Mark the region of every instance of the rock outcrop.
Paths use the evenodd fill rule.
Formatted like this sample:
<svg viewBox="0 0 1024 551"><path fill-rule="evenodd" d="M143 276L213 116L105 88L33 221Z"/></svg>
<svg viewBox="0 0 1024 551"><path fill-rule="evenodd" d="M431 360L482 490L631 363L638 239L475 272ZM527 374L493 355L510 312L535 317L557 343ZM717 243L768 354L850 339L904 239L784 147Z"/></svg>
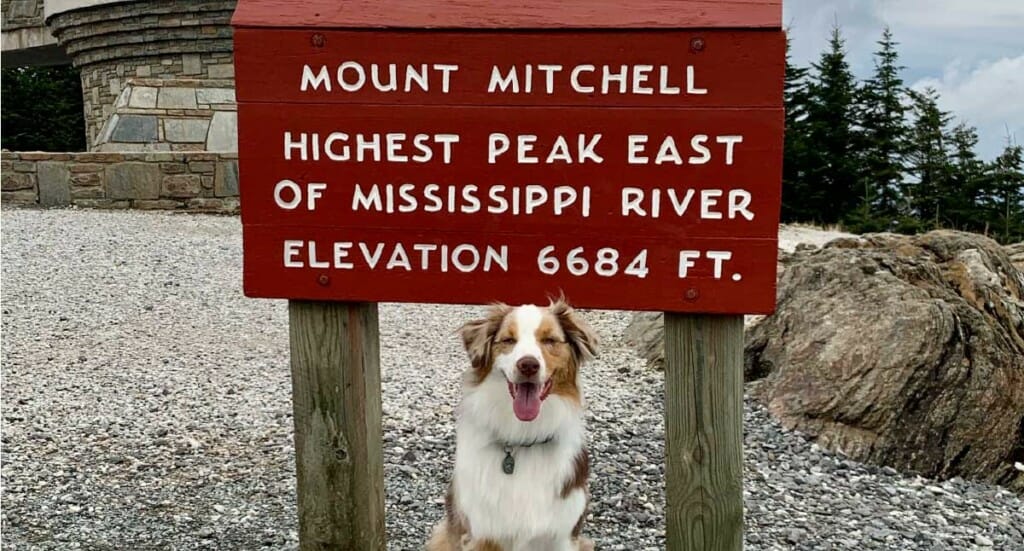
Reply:
<svg viewBox="0 0 1024 551"><path fill-rule="evenodd" d="M938 231L914 237L883 234L833 241L820 250L799 250L783 257L777 312L749 329L744 363L747 379L763 378L753 392L785 426L804 432L820 444L858 459L942 478L962 476L1001 484L1024 492L1024 474L1014 464L1024 463L1024 275L1010 260L1005 249L987 238L967 233Z"/></svg>
<svg viewBox="0 0 1024 551"><path fill-rule="evenodd" d="M1014 244L1008 245L1005 247L1010 259L1019 270L1024 271L1024 242L1019 242Z"/></svg>
<svg viewBox="0 0 1024 551"><path fill-rule="evenodd" d="M624 333L624 341L637 351L638 355L646 360L650 366L656 369L663 369L664 359L664 314L660 312L638 312L634 315Z"/></svg>

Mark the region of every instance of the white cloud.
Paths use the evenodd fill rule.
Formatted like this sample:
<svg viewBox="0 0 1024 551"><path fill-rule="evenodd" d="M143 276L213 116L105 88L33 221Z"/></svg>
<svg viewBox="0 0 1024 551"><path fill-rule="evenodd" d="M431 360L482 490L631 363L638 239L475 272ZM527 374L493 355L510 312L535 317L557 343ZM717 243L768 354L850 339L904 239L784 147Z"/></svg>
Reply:
<svg viewBox="0 0 1024 551"><path fill-rule="evenodd" d="M999 150L1004 143L1007 129L1016 136L1017 143L1024 141L1024 101L1020 98L1024 89L1024 54L1013 57L1007 57L968 66L960 60L955 60L947 65L941 77L922 78L913 84L912 88L920 90L926 87L935 88L940 94L940 107L954 113L957 117L978 128L982 141L983 156L991 156Z"/></svg>
<svg viewBox="0 0 1024 551"><path fill-rule="evenodd" d="M784 23L791 25L793 62L804 65L815 61L826 46L829 29L834 22L838 22L847 41L848 61L859 79L869 78L873 70L872 54L883 28L888 25L894 34L905 81L913 87L933 86L941 93L940 106L977 128L980 138L978 152L982 158L991 159L1003 149L1008 126L1019 144L1024 142L1024 31L1024 0L784 0Z"/></svg>
<svg viewBox="0 0 1024 551"><path fill-rule="evenodd" d="M919 29L958 30L966 28L1011 28L1019 30L1024 27L1024 2L1016 0L874 0L874 9L881 18L891 24L911 26Z"/></svg>

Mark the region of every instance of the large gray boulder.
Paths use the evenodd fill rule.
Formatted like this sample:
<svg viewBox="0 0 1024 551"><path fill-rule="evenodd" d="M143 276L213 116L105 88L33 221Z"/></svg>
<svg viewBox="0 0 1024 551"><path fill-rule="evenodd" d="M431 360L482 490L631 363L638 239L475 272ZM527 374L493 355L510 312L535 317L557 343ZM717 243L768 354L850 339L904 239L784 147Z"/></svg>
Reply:
<svg viewBox="0 0 1024 551"><path fill-rule="evenodd" d="M785 426L804 432L825 447L862 460L942 478L960 476L1001 484L1020 492L1024 487L1024 374L1024 276L1010 260L1006 250L983 236L949 231L938 231L914 237L883 234L835 241L820 249L802 250L783 256L777 313L748 329L744 368L748 379L763 378L752 391Z"/></svg>
<svg viewBox="0 0 1024 551"><path fill-rule="evenodd" d="M662 312L635 312L623 335L624 340L627 344L635 349L639 356L645 359L651 367L662 370L664 362L664 318Z"/></svg>
<svg viewBox="0 0 1024 551"><path fill-rule="evenodd" d="M1024 242L1018 242L1018 243L1007 245L1006 249L1010 259L1018 269L1024 271Z"/></svg>

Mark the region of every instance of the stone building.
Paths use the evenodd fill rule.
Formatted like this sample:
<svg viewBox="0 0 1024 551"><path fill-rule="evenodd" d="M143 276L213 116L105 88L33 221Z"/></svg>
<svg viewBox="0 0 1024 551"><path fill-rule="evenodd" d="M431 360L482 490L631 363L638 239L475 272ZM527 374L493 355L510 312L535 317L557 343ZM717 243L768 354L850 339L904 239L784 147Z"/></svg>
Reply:
<svg viewBox="0 0 1024 551"><path fill-rule="evenodd" d="M235 0L3 0L3 65L44 65L70 62L81 71L87 143L91 150L158 151L195 150L234 150L234 110L231 18Z"/></svg>
<svg viewBox="0 0 1024 551"><path fill-rule="evenodd" d="M237 140L231 19L236 0L2 0L2 59L3 67L72 64L81 72L87 153L3 152L3 203L10 204L53 206L68 205L103 208L152 208L223 212L238 212Z"/></svg>

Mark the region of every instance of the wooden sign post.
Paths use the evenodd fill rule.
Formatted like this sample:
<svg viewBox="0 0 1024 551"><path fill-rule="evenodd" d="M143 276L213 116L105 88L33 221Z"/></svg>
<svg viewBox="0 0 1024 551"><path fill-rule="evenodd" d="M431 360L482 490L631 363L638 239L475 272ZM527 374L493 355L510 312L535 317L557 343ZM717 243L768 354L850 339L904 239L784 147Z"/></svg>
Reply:
<svg viewBox="0 0 1024 551"><path fill-rule="evenodd" d="M781 0L663 0L632 5L612 0L499 2L486 1L240 0L234 17L245 288L248 297L289 298L301 544L303 549L384 549L377 302L537 303L562 290L576 307L666 311L667 540L669 549L738 549L742 544L742 314L767 314L774 309L783 127L782 98L785 40L781 28Z"/></svg>

